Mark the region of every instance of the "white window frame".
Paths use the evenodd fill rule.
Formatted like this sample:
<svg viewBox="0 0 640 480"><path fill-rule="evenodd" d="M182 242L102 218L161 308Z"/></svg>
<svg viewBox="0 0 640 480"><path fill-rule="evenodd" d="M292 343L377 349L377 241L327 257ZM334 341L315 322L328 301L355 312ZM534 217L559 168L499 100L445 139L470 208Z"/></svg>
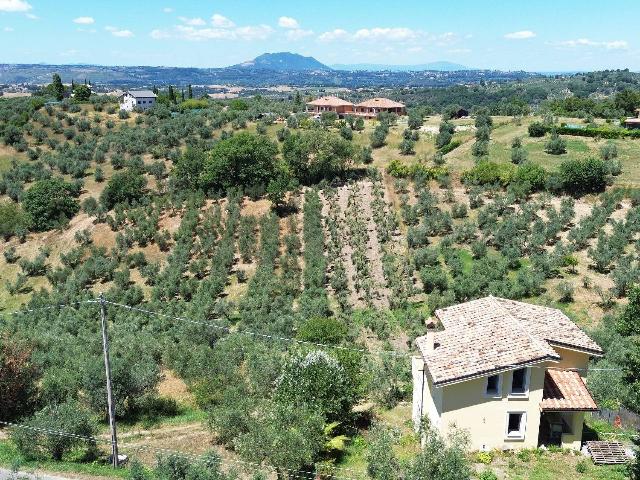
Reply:
<svg viewBox="0 0 640 480"><path fill-rule="evenodd" d="M528 398L529 394L530 379L531 373L531 367L521 367L523 368L516 369L511 372L509 388L509 398ZM522 392L513 392L513 374L516 370L520 370L525 368L524 383L524 388Z"/></svg>
<svg viewBox="0 0 640 480"><path fill-rule="evenodd" d="M484 396L487 398L502 398L502 382L503 374L496 374L487 376L485 381L484 388ZM498 378L497 391L493 393L488 391L488 386L489 378L497 376Z"/></svg>
<svg viewBox="0 0 640 480"><path fill-rule="evenodd" d="M527 417L527 411L509 411L506 416L505 433L505 440L524 440L526 435ZM521 415L520 420L520 429L517 434L509 433L509 419L511 415Z"/></svg>

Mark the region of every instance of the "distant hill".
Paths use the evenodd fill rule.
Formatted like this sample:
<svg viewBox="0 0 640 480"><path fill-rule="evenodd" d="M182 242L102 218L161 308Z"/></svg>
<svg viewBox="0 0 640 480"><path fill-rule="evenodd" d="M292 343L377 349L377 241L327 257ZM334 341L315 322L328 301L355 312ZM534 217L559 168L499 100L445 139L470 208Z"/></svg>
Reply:
<svg viewBox="0 0 640 480"><path fill-rule="evenodd" d="M364 63L360 64L338 64L332 65L332 68L336 70L361 71L392 71L396 72L417 71L446 71L444 72L471 70L471 68L463 65L445 61L437 61L423 64L405 65L369 64Z"/></svg>
<svg viewBox="0 0 640 480"><path fill-rule="evenodd" d="M303 71L326 70L331 70L331 68L323 64L314 58L301 55L289 52L281 52L277 53L266 53L259 56L252 60L241 63L227 68L245 68L280 71Z"/></svg>

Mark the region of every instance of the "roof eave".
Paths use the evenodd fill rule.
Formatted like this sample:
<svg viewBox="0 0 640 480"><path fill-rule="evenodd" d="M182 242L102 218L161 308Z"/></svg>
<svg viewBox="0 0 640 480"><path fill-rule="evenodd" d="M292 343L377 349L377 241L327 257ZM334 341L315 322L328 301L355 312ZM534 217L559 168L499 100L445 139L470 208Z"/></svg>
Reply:
<svg viewBox="0 0 640 480"><path fill-rule="evenodd" d="M484 371L478 372L476 373L441 381L436 381L434 378L433 385L436 387L442 387L464 382L470 380L498 374L524 367L538 364L547 361L558 362L561 358L557 356L546 355L540 358L512 364L506 366ZM425 366L429 371L428 363L425 359Z"/></svg>
<svg viewBox="0 0 640 480"><path fill-rule="evenodd" d="M586 347L578 346L554 340L544 339L552 346L556 346L588 354L595 357L601 357L605 354L602 350L598 350L592 349Z"/></svg>
<svg viewBox="0 0 640 480"><path fill-rule="evenodd" d="M595 412L599 411L599 408L569 408L571 407L565 408L547 408L541 407L539 411L547 413L554 412Z"/></svg>

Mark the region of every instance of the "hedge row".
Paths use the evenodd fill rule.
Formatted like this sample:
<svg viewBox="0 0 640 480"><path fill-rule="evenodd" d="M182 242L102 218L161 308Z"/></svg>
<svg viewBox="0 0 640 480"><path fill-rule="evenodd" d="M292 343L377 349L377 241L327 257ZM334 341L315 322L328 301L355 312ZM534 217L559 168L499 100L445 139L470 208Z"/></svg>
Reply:
<svg viewBox="0 0 640 480"><path fill-rule="evenodd" d="M591 127L583 128L573 128L566 126L544 126L546 132L548 133L554 131L561 135L565 135L589 137L598 137L608 139L633 138L640 138L640 129L633 129L617 128L619 129L603 128L598 127L596 128Z"/></svg>

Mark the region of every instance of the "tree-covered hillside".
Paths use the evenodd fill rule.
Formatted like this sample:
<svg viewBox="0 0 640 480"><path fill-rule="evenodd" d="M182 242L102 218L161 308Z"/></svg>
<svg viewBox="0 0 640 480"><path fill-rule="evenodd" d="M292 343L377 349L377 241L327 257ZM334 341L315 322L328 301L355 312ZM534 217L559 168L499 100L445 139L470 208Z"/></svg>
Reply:
<svg viewBox="0 0 640 480"><path fill-rule="evenodd" d="M436 478L439 472L454 471L452 478L471 478L474 463L515 479L563 461L571 476L582 468L586 478L625 478L621 469L579 465L579 458L555 452L480 456L467 452L462 438L449 443L428 429L429 447L423 451L411 426L411 354L435 309L489 294L559 307L598 340L607 353L587 379L599 404L640 412L637 325L640 229L639 137L604 119L554 116L553 103L513 100L524 108L516 112L493 111L501 102L499 95L472 104L473 118L451 119L450 101L430 102L413 90L408 116L382 115L373 120L324 114L317 120L304 113L304 94L219 101L178 97L176 90L159 91L159 105L147 112L121 112L112 98L92 95L86 100L48 101L55 84L40 97L0 100L0 231L4 240L0 248L0 390L0 420L30 426L6 430L10 440L0 438L0 463L6 451L26 462L56 461L69 465L105 463L108 449L99 295L103 293L110 341L116 416L122 428L121 451L151 466L157 453L162 457L153 473L133 464L130 474L162 477L168 468L195 469L162 449L210 455L204 475L228 475L233 466L245 476L262 470L286 477L315 475L339 478ZM58 437L49 430L71 432L75 437ZM429 461L432 477L420 473ZM599 432L606 428L594 420L590 425ZM481 96L468 88L469 102ZM510 85L515 99L522 86Z"/></svg>

